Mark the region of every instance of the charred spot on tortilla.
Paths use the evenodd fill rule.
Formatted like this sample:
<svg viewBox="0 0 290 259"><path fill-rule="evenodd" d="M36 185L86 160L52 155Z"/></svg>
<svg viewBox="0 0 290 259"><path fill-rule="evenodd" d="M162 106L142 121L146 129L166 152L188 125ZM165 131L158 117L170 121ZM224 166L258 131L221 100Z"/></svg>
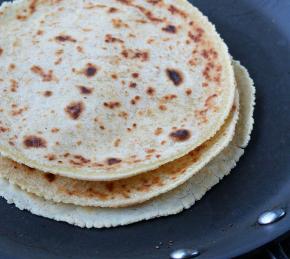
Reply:
<svg viewBox="0 0 290 259"><path fill-rule="evenodd" d="M180 129L175 131L171 133L170 132L170 136L174 141L179 142L185 141L189 139L191 136L191 134L189 130L185 129Z"/></svg>
<svg viewBox="0 0 290 259"><path fill-rule="evenodd" d="M129 85L130 88L136 88L137 86L138 85L134 82L130 82Z"/></svg>
<svg viewBox="0 0 290 259"><path fill-rule="evenodd" d="M108 158L107 160L107 164L110 165L112 165L120 163L122 160L117 158Z"/></svg>
<svg viewBox="0 0 290 259"><path fill-rule="evenodd" d="M44 69L39 66L35 65L30 68L30 69L33 73L39 75L42 79L43 82L57 81L56 77L53 75L53 71L52 70L48 70L48 72L45 72Z"/></svg>
<svg viewBox="0 0 290 259"><path fill-rule="evenodd" d="M51 182L55 181L56 177L54 174L49 173L45 173L44 175L45 179L49 182Z"/></svg>
<svg viewBox="0 0 290 259"><path fill-rule="evenodd" d="M177 14L178 15L184 18L187 18L188 15L186 13L175 6L174 5L170 5L168 9L169 12L173 15Z"/></svg>
<svg viewBox="0 0 290 259"><path fill-rule="evenodd" d="M52 161L56 159L56 156L53 154L49 154L44 157L46 158L50 161Z"/></svg>
<svg viewBox="0 0 290 259"><path fill-rule="evenodd" d="M46 91L42 94L46 97L48 97L52 96L53 92L49 90Z"/></svg>
<svg viewBox="0 0 290 259"><path fill-rule="evenodd" d="M118 9L114 7L111 7L108 9L108 13L115 13L119 11Z"/></svg>
<svg viewBox="0 0 290 259"><path fill-rule="evenodd" d="M84 111L85 107L83 103L84 102L79 101L75 102L76 101L72 102L68 105L65 107L65 111L69 116L70 118L74 120L78 119L81 115L82 112Z"/></svg>
<svg viewBox="0 0 290 259"><path fill-rule="evenodd" d="M57 42L70 42L74 43L76 42L76 38L75 40L72 36L66 35L58 35L60 36L56 36L55 39Z"/></svg>
<svg viewBox="0 0 290 259"><path fill-rule="evenodd" d="M162 28L163 31L170 33L176 33L177 32L177 28L173 25L167 25L167 26Z"/></svg>
<svg viewBox="0 0 290 259"><path fill-rule="evenodd" d="M155 93L155 89L152 87L148 87L146 91L146 92L149 96L153 96Z"/></svg>
<svg viewBox="0 0 290 259"><path fill-rule="evenodd" d="M97 72L97 67L91 63L89 63L85 66L87 67L84 69L84 74L89 78L95 76Z"/></svg>
<svg viewBox="0 0 290 259"><path fill-rule="evenodd" d="M46 148L47 146L47 141L43 138L38 136L32 135L27 135L29 136L25 136L23 140L23 143L26 148Z"/></svg>
<svg viewBox="0 0 290 259"><path fill-rule="evenodd" d="M178 86L182 84L183 82L183 76L181 72L179 70L175 69L168 69L170 68L166 69L166 73L168 77L173 83L176 86Z"/></svg>
<svg viewBox="0 0 290 259"><path fill-rule="evenodd" d="M88 87L84 86L78 86L79 89L81 94L86 95L88 95L92 93L93 92L93 88Z"/></svg>
<svg viewBox="0 0 290 259"><path fill-rule="evenodd" d="M186 95L188 95L188 96L192 94L192 89L188 88L189 89L186 89L185 93L186 91Z"/></svg>
<svg viewBox="0 0 290 259"><path fill-rule="evenodd" d="M121 103L117 101L111 101L109 102L104 102L103 105L108 108L111 109L117 108L121 106Z"/></svg>

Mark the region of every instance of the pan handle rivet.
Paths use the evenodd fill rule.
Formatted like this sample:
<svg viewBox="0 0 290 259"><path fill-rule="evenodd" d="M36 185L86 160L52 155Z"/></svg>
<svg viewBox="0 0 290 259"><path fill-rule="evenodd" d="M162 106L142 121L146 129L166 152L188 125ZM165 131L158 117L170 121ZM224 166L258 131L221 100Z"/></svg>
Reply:
<svg viewBox="0 0 290 259"><path fill-rule="evenodd" d="M178 249L180 250L176 250L171 253L170 256L171 259L187 259L196 257L200 254L198 250L190 249Z"/></svg>
<svg viewBox="0 0 290 259"><path fill-rule="evenodd" d="M271 224L278 221L283 218L286 214L285 210L281 209L273 209L275 210L267 211L265 212L260 215L258 219L258 223L261 225L266 225Z"/></svg>

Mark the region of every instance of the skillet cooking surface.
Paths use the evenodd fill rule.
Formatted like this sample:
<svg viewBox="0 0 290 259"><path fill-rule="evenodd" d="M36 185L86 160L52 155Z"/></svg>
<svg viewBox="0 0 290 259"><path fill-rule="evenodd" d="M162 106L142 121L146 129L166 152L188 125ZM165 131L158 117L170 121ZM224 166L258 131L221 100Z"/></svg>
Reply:
<svg viewBox="0 0 290 259"><path fill-rule="evenodd" d="M290 1L286 0L192 0L194 4L216 24L218 30L229 46L232 55L248 68L257 88L257 103L255 113L255 124L252 139L244 155L230 176L226 178L209 192L203 199L190 209L178 215L111 229L93 230L82 229L36 216L19 210L0 198L0 258L50 258L54 257L87 258L139 258L167 258L172 250L180 248L195 248L201 251L201 257L230 257L249 251L277 237L290 229L290 214L272 226L263 227L256 225L256 219L262 211L278 207L288 208L290 203L290 161L289 157L290 137L290 128L289 101L290 89ZM168 241L174 241L173 245L168 249ZM159 242L163 242L159 249L154 248Z"/></svg>

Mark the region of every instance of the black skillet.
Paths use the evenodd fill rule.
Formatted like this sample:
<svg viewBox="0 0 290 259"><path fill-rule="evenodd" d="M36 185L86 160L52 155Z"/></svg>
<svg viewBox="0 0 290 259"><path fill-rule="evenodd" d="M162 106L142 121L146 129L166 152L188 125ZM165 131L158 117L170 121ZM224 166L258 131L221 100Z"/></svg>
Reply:
<svg viewBox="0 0 290 259"><path fill-rule="evenodd" d="M250 144L246 150L245 154L232 174L211 190L203 199L190 209L177 215L143 222L123 227L99 230L95 229L87 230L35 216L27 212L20 211L11 205L7 205L5 200L0 199L0 258L99 258L103 259L118 258L131 259L156 258L160 259L169 257L171 251L181 248L192 248L200 250L200 258L227 258L243 254L274 239L290 230L290 112L289 108L290 100L290 0L194 0L191 2L202 10L216 26L218 30L229 46L231 54L249 69L257 87L257 104L255 112L255 125ZM282 208L286 210L286 216L280 221L268 226L261 226L256 223L258 217L263 211L274 208ZM168 241L173 241L173 245L168 245Z"/></svg>

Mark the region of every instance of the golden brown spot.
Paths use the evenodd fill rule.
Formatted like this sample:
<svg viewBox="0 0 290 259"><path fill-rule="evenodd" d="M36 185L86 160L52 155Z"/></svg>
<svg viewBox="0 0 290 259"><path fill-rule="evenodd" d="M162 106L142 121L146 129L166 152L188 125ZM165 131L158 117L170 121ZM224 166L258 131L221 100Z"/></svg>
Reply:
<svg viewBox="0 0 290 259"><path fill-rule="evenodd" d="M128 113L123 111L119 113L118 116L125 119L126 121L128 118Z"/></svg>
<svg viewBox="0 0 290 259"><path fill-rule="evenodd" d="M186 91L186 95L188 95L188 96L192 94L192 89L188 88L189 89L186 89L185 93Z"/></svg>
<svg viewBox="0 0 290 259"><path fill-rule="evenodd" d="M217 97L219 96L216 94L214 94L210 96L206 99L205 103L205 107L209 108L209 109L213 108L214 105L213 100Z"/></svg>
<svg viewBox="0 0 290 259"><path fill-rule="evenodd" d="M120 19L112 19L112 23L115 28L122 28L120 27L128 28L128 25L125 23Z"/></svg>
<svg viewBox="0 0 290 259"><path fill-rule="evenodd" d="M48 90L43 93L43 94L45 97L49 97L52 96L53 92Z"/></svg>
<svg viewBox="0 0 290 259"><path fill-rule="evenodd" d="M156 152L155 151L155 149L146 149L145 152L149 154Z"/></svg>
<svg viewBox="0 0 290 259"><path fill-rule="evenodd" d="M89 163L91 160L89 159L87 159L80 155L74 155L74 157L73 155L74 159L78 160L80 163L85 164Z"/></svg>
<svg viewBox="0 0 290 259"><path fill-rule="evenodd" d="M104 102L103 105L108 108L111 109L117 108L121 106L121 103L116 101L112 101L110 102Z"/></svg>
<svg viewBox="0 0 290 259"><path fill-rule="evenodd" d="M163 31L170 33L176 33L177 31L176 27L173 25L167 25L167 26L162 28Z"/></svg>
<svg viewBox="0 0 290 259"><path fill-rule="evenodd" d="M170 133L170 136L174 141L179 142L188 140L191 136L190 131L186 129L180 129L174 132Z"/></svg>
<svg viewBox="0 0 290 259"><path fill-rule="evenodd" d="M58 128L52 128L51 131L52 133L56 133L59 132L60 129Z"/></svg>
<svg viewBox="0 0 290 259"><path fill-rule="evenodd" d="M208 83L204 82L203 84L202 82L202 87L208 87L210 85Z"/></svg>
<svg viewBox="0 0 290 259"><path fill-rule="evenodd" d="M17 92L18 86L18 82L16 80L12 79L10 81L10 91L13 92Z"/></svg>
<svg viewBox="0 0 290 259"><path fill-rule="evenodd" d="M152 44L155 40L151 38L147 40L148 45L149 44Z"/></svg>
<svg viewBox="0 0 290 259"><path fill-rule="evenodd" d="M101 200L106 200L108 199L108 195L104 193L98 192L100 191L94 190L94 189L90 187L91 188L89 188L82 194L88 197L94 198L95 197L96 197ZM73 193L71 194L69 195L71 195L75 194Z"/></svg>
<svg viewBox="0 0 290 259"><path fill-rule="evenodd" d="M170 95L165 95L162 99L165 101L169 101L174 99L177 98L177 95L173 94L168 94Z"/></svg>
<svg viewBox="0 0 290 259"><path fill-rule="evenodd" d="M137 51L131 50L123 50L121 53L122 56L127 59L139 59L143 62L148 60L149 58L149 53L147 51L143 51L135 50Z"/></svg>
<svg viewBox="0 0 290 259"><path fill-rule="evenodd" d="M65 152L63 156L66 158L71 155L69 154L71 153L66 152L66 154Z"/></svg>
<svg viewBox="0 0 290 259"><path fill-rule="evenodd" d="M232 107L231 112L235 112L237 109L236 105L234 104Z"/></svg>
<svg viewBox="0 0 290 259"><path fill-rule="evenodd" d="M137 84L133 82L130 82L129 85L130 88L136 88L137 86Z"/></svg>
<svg viewBox="0 0 290 259"><path fill-rule="evenodd" d="M9 71L13 71L16 67L16 65L14 64L10 64L9 67Z"/></svg>
<svg viewBox="0 0 290 259"><path fill-rule="evenodd" d="M138 78L139 77L139 73L132 73L132 77L134 78Z"/></svg>
<svg viewBox="0 0 290 259"><path fill-rule="evenodd" d="M163 129L161 128L157 128L154 133L157 137L158 136L163 132Z"/></svg>
<svg viewBox="0 0 290 259"><path fill-rule="evenodd" d="M85 108L83 102L80 101L76 102L74 102L76 101L72 102L64 109L67 114L68 114L70 118L74 120L78 119L81 115L81 114L84 110Z"/></svg>
<svg viewBox="0 0 290 259"><path fill-rule="evenodd" d="M28 107L21 108L15 109L17 107L13 107L13 104L12 106L14 110L11 112L12 116L17 116L22 114L23 112L28 110Z"/></svg>
<svg viewBox="0 0 290 259"><path fill-rule="evenodd" d="M3 53L4 51L1 47L0 50L0 57Z"/></svg>
<svg viewBox="0 0 290 259"><path fill-rule="evenodd" d="M147 94L151 96L154 96L155 92L155 89L152 87L148 87L146 91Z"/></svg>
<svg viewBox="0 0 290 259"><path fill-rule="evenodd" d="M101 8L105 8L108 6L100 4L98 4L88 3L84 5L84 8L87 9Z"/></svg>
<svg viewBox="0 0 290 259"><path fill-rule="evenodd" d="M109 158L108 160L107 158L107 163L108 165L112 165L120 163L122 160L117 158Z"/></svg>
<svg viewBox="0 0 290 259"><path fill-rule="evenodd" d="M93 92L93 88L82 86L78 86L79 89L81 94L86 95L88 95L92 93Z"/></svg>
<svg viewBox="0 0 290 259"><path fill-rule="evenodd" d="M120 43L124 43L124 41L118 38L114 37L110 34L106 34L108 35L105 35L105 42L108 43L116 43L116 42Z"/></svg>
<svg viewBox="0 0 290 259"><path fill-rule="evenodd" d="M70 42L74 43L76 42L76 38L75 40L72 36L66 35L58 35L60 36L56 36L55 39L57 42Z"/></svg>
<svg viewBox="0 0 290 259"><path fill-rule="evenodd" d="M130 5L132 4L132 0L115 0L123 4Z"/></svg>
<svg viewBox="0 0 290 259"><path fill-rule="evenodd" d="M161 0L149 0L145 1L153 5L161 4L163 1Z"/></svg>
<svg viewBox="0 0 290 259"><path fill-rule="evenodd" d="M118 138L118 140L117 138L114 142L114 146L117 147L118 147L121 141L122 140Z"/></svg>
<svg viewBox="0 0 290 259"><path fill-rule="evenodd" d="M53 154L49 154L44 157L46 158L50 161L52 161L56 159L56 156Z"/></svg>
<svg viewBox="0 0 290 259"><path fill-rule="evenodd" d="M159 109L163 111L167 110L167 107L165 105L161 105L160 104Z"/></svg>
<svg viewBox="0 0 290 259"><path fill-rule="evenodd" d="M3 133L10 131L10 130L11 129L7 128L0 126L0 132Z"/></svg>
<svg viewBox="0 0 290 259"><path fill-rule="evenodd" d="M184 18L186 18L188 15L183 11L172 5L170 5L168 9L169 12L173 15L177 14Z"/></svg>
<svg viewBox="0 0 290 259"><path fill-rule="evenodd" d="M83 48L81 46L77 46L76 48L79 53L84 53Z"/></svg>
<svg viewBox="0 0 290 259"><path fill-rule="evenodd" d="M195 42L197 43L200 42L204 34L204 30L202 28L198 28L197 27L196 32L194 35L190 30L188 33L189 38Z"/></svg>
<svg viewBox="0 0 290 259"><path fill-rule="evenodd" d="M44 175L45 179L49 182L53 182L56 178L57 177L53 174L49 173L45 173Z"/></svg>
<svg viewBox="0 0 290 259"><path fill-rule="evenodd" d="M196 110L195 113L195 117L199 120L199 124L204 123L206 123L208 120L206 115L207 113L207 109L202 109L204 110Z"/></svg>
<svg viewBox="0 0 290 259"><path fill-rule="evenodd" d="M36 10L36 5L38 0L31 0L31 1L28 7L29 9L30 14L33 14Z"/></svg>
<svg viewBox="0 0 290 259"><path fill-rule="evenodd" d="M112 79L117 80L118 78L119 77L115 74L113 74L111 75Z"/></svg>
<svg viewBox="0 0 290 259"><path fill-rule="evenodd" d="M40 30L39 29L36 33L38 36L43 35L44 31Z"/></svg>
<svg viewBox="0 0 290 259"><path fill-rule="evenodd" d="M119 11L117 8L112 7L108 9L108 13L115 13Z"/></svg>
<svg viewBox="0 0 290 259"><path fill-rule="evenodd" d="M34 73L42 77L42 81L45 82L54 81L52 80L56 81L57 80L56 77L53 76L53 72L54 71L50 70L46 73L44 71L41 67L37 66L32 66L30 70Z"/></svg>
<svg viewBox="0 0 290 259"><path fill-rule="evenodd" d="M31 135L27 136L25 136L23 142L27 149L28 148L46 148L47 144L46 140L43 138L37 136Z"/></svg>
<svg viewBox="0 0 290 259"><path fill-rule="evenodd" d="M181 72L175 69L166 69L166 73L169 79L172 81L175 86L180 86L178 85L182 84L183 80L183 76Z"/></svg>
<svg viewBox="0 0 290 259"><path fill-rule="evenodd" d="M148 10L145 8L141 6L136 6L138 5L134 6L141 11L147 18L148 19L153 22L163 22L164 20L165 19L161 19L153 15L153 13L149 10Z"/></svg>
<svg viewBox="0 0 290 259"><path fill-rule="evenodd" d="M16 18L18 20L23 21L27 19L27 16L23 15L17 15Z"/></svg>
<svg viewBox="0 0 290 259"><path fill-rule="evenodd" d="M206 59L210 61L216 59L218 57L218 53L212 48L208 50L204 49L202 50L201 55Z"/></svg>
<svg viewBox="0 0 290 259"><path fill-rule="evenodd" d="M131 104L134 105L139 101L141 97L140 96L136 96L131 100Z"/></svg>
<svg viewBox="0 0 290 259"><path fill-rule="evenodd" d="M63 49L59 49L55 51L55 55L59 56L63 54L64 52L64 50Z"/></svg>

